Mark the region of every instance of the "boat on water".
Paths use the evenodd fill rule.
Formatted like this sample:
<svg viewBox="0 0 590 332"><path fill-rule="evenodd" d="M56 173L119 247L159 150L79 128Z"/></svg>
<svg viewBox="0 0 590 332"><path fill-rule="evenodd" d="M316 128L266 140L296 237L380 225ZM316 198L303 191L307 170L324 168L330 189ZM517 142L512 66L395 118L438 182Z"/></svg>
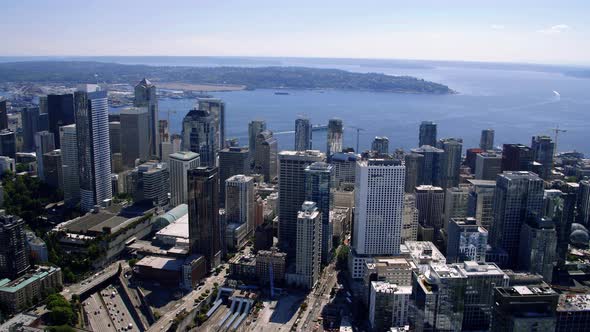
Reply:
<svg viewBox="0 0 590 332"><path fill-rule="evenodd" d="M287 92L277 91L273 93L276 95L289 95L289 93Z"/></svg>

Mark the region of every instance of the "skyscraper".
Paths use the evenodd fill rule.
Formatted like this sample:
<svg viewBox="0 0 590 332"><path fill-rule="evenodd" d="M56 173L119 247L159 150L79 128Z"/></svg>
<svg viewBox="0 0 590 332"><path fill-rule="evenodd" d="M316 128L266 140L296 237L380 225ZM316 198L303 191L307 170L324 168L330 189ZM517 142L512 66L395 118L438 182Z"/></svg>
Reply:
<svg viewBox="0 0 590 332"><path fill-rule="evenodd" d="M53 133L45 131L35 133L35 150L37 158L37 173L39 177L42 181L46 181L45 176L43 158L44 154L54 150L55 148L55 139Z"/></svg>
<svg viewBox="0 0 590 332"><path fill-rule="evenodd" d="M547 180L551 178L551 174L553 167L553 159L555 152L555 144L549 136L533 136L531 145L534 161L535 161L541 164L539 174L538 174L542 179Z"/></svg>
<svg viewBox="0 0 590 332"><path fill-rule="evenodd" d="M305 200L314 202L322 215L321 259L323 264L327 264L331 260L330 253L332 249L332 241L333 231L329 216L332 205L331 194L331 182L333 174L333 169L332 165L322 162L315 162L305 168Z"/></svg>
<svg viewBox="0 0 590 332"><path fill-rule="evenodd" d="M189 189L188 196L189 218L189 246L191 253L201 254L205 257L208 270L215 268L220 264L221 256L221 231L219 221L218 193L219 183L218 173L216 167L198 167L188 171L188 177Z"/></svg>
<svg viewBox="0 0 590 332"><path fill-rule="evenodd" d="M21 110L22 134L23 141L23 145L22 149L26 152L30 152L35 151L35 133L42 131L39 127L40 115L38 107L28 107Z"/></svg>
<svg viewBox="0 0 590 332"><path fill-rule="evenodd" d="M170 186L170 174L167 164L154 161L150 161L139 165L130 172L130 177L133 184L132 193L134 202L148 202L156 206L165 206L168 202L168 194Z"/></svg>
<svg viewBox="0 0 590 332"><path fill-rule="evenodd" d="M477 221L473 218L451 218L448 225L447 246L447 262L458 262L471 261L484 262L486 257L485 254L488 241L488 231L477 224Z"/></svg>
<svg viewBox="0 0 590 332"><path fill-rule="evenodd" d="M277 176L277 141L274 137L272 131L264 130L258 134L256 141L255 148L254 163L253 172L264 175L264 181L269 183Z"/></svg>
<svg viewBox="0 0 590 332"><path fill-rule="evenodd" d="M499 249L506 251L509 260L508 267L515 267L518 260L519 239L522 225L527 219L539 217L541 213L543 205L543 180L539 178L535 173L522 171L520 172L505 172L498 176L496 187L494 205L494 215L492 227L490 233L490 241L493 247Z"/></svg>
<svg viewBox="0 0 590 332"><path fill-rule="evenodd" d="M16 155L16 136L14 132L8 129L0 130L0 156L4 156L9 157L14 159Z"/></svg>
<svg viewBox="0 0 590 332"><path fill-rule="evenodd" d="M25 223L23 219L16 216L6 215L3 210L0 214L0 277L13 279L24 273L29 267L29 259L26 246L25 227Z"/></svg>
<svg viewBox="0 0 590 332"><path fill-rule="evenodd" d="M475 174L475 178L481 180L496 180L497 175L501 173L502 163L502 159L501 155L491 152L485 152L483 153L477 154L476 159Z"/></svg>
<svg viewBox="0 0 590 332"><path fill-rule="evenodd" d="M180 152L174 153L169 156L170 180L170 188L171 198L170 205L174 207L188 202L188 171L196 168L200 166L200 162L199 155L196 153L188 151L184 151Z"/></svg>
<svg viewBox="0 0 590 332"><path fill-rule="evenodd" d="M127 168L134 168L137 160L144 162L148 160L150 156L150 119L147 107L129 107L123 109L120 113L120 126L121 130L120 147L122 155L123 163Z"/></svg>
<svg viewBox="0 0 590 332"><path fill-rule="evenodd" d="M441 182L440 186L445 189L458 186L461 163L462 147L462 139L450 138L440 139L437 146L444 151L444 155L441 170Z"/></svg>
<svg viewBox="0 0 590 332"><path fill-rule="evenodd" d="M342 120L338 119L330 119L328 123L327 134L327 144L326 155L329 161L333 154L338 152L342 152L343 144L343 125Z"/></svg>
<svg viewBox="0 0 590 332"><path fill-rule="evenodd" d="M549 190L545 190L544 201L544 211L543 215L548 218L554 221L557 239L557 259L558 267L563 267L566 262L567 255L569 251L569 240L573 223L575 218L575 212L579 189L579 184L575 183L567 183L563 182L556 186L559 190L553 189Z"/></svg>
<svg viewBox="0 0 590 332"><path fill-rule="evenodd" d="M527 171L531 170L533 159L534 158L532 149L530 147L520 144L503 144L502 161L502 171Z"/></svg>
<svg viewBox="0 0 590 332"><path fill-rule="evenodd" d="M42 155L43 165L43 178L46 183L50 186L57 189L63 189L62 160L61 149L57 149L45 153Z"/></svg>
<svg viewBox="0 0 590 332"><path fill-rule="evenodd" d="M59 128L62 126L73 124L75 123L74 98L73 94L62 94L61 95L51 94L47 96L47 108L49 128L47 129L54 135L56 148L59 149L61 145L59 138Z"/></svg>
<svg viewBox="0 0 590 332"><path fill-rule="evenodd" d="M384 136L378 136L376 137L375 137L372 143L371 150L376 151L378 154L385 155L389 153L389 141L388 137Z"/></svg>
<svg viewBox="0 0 590 332"><path fill-rule="evenodd" d="M248 145L250 152L251 159L254 160L256 151L256 144L258 137L260 133L267 130L266 122L262 120L254 120L249 123L248 128L249 145Z"/></svg>
<svg viewBox="0 0 590 332"><path fill-rule="evenodd" d="M419 148L425 145L434 146L436 145L437 137L437 126L435 122L429 121L424 121L420 124L419 137Z"/></svg>
<svg viewBox="0 0 590 332"><path fill-rule="evenodd" d="M79 202L80 198L79 173L78 162L78 149L76 135L76 125L73 124L60 127L60 137L62 157L62 169L63 183L64 201L69 206L74 206Z"/></svg>
<svg viewBox="0 0 590 332"><path fill-rule="evenodd" d="M412 152L405 155L406 176L405 183L405 193L413 193L415 189L419 185L420 178L423 174L424 159L424 155L417 153Z"/></svg>
<svg viewBox="0 0 590 332"><path fill-rule="evenodd" d="M149 127L148 131L149 143L149 151L151 156L160 157L159 144L160 140L159 139L158 120L159 116L157 95L156 86L154 85L148 80L145 78L135 86L134 107L146 107L148 111L148 119Z"/></svg>
<svg viewBox="0 0 590 332"><path fill-rule="evenodd" d="M494 137L495 131L492 129L485 129L481 131L480 148L485 151L493 150L494 146Z"/></svg>
<svg viewBox="0 0 590 332"><path fill-rule="evenodd" d="M115 121L113 122L109 122L109 136L111 153L113 154L117 153L121 153L121 122L119 121Z"/></svg>
<svg viewBox="0 0 590 332"><path fill-rule="evenodd" d="M340 188L344 186L354 186L355 181L356 163L360 156L352 152L341 152L333 155L331 161L334 171L334 188Z"/></svg>
<svg viewBox="0 0 590 332"><path fill-rule="evenodd" d="M310 120L307 118L298 118L295 122L295 142L294 151L300 151L311 150L312 146L312 126Z"/></svg>
<svg viewBox="0 0 590 332"><path fill-rule="evenodd" d="M3 99L1 100L0 101L0 130L8 129L8 113L7 100Z"/></svg>
<svg viewBox="0 0 590 332"><path fill-rule="evenodd" d="M429 185L422 185L415 188L416 201L416 206L419 212L419 223L422 228L431 229L436 237L443 225L444 195L444 191L442 188ZM432 239L424 239L428 241Z"/></svg>
<svg viewBox="0 0 590 332"><path fill-rule="evenodd" d="M427 145L411 150L412 154L419 154L423 156L423 159L419 159L415 162L422 162L422 165L416 168L416 170L412 170L412 173L416 173L417 177L416 181L417 185L427 185L440 186L442 182L443 161L445 157L443 150Z"/></svg>
<svg viewBox="0 0 590 332"><path fill-rule="evenodd" d="M318 151L311 150L307 151L283 151L279 153L279 235L279 248L286 253L288 261L292 261L295 257L297 250L295 241L296 237L298 211L305 200L306 195L305 184L306 177L305 168L315 162L324 161L325 155Z"/></svg>
<svg viewBox="0 0 590 332"><path fill-rule="evenodd" d="M81 209L87 211L107 200L112 198L111 167L107 91L101 91L97 85L86 85L81 87L81 91L77 91L74 95L76 118L76 135L78 147L78 160L81 203Z"/></svg>
<svg viewBox="0 0 590 332"><path fill-rule="evenodd" d="M449 188L446 190L445 199L443 223L443 227L446 231L449 221L453 218L460 218L467 217L468 213L469 187L464 185L460 185L462 186Z"/></svg>
<svg viewBox="0 0 590 332"><path fill-rule="evenodd" d="M207 111L213 116L215 125L215 146L217 152L224 148L225 148L225 103L221 99L215 98L203 98L199 97L197 100L198 109Z"/></svg>
<svg viewBox="0 0 590 332"><path fill-rule="evenodd" d="M230 147L224 149L219 152L219 166L220 188L220 201L222 207L225 206L225 181L232 176L240 174L246 175L250 174L249 151L247 147Z"/></svg>
<svg viewBox="0 0 590 332"><path fill-rule="evenodd" d="M255 209L254 179L252 177L240 174L229 177L224 183L226 196L224 197L225 203L226 220L227 224L235 223L236 224L245 224L247 229L246 234L253 235L256 227L254 215Z"/></svg>
<svg viewBox="0 0 590 332"><path fill-rule="evenodd" d="M404 194L405 167L398 160L378 159L357 161L357 166L355 190L355 204L352 246L355 255L394 255L399 253L401 241Z"/></svg>
<svg viewBox="0 0 590 332"><path fill-rule="evenodd" d="M183 118L183 150L199 153L201 165L211 167L216 166L216 158L218 151L216 144L216 125L214 116L209 111L203 110L193 109Z"/></svg>
<svg viewBox="0 0 590 332"><path fill-rule="evenodd" d="M495 192L496 181L482 180L475 180L468 180L471 185L468 201L468 216L473 217L486 229L489 231L491 228L493 217L493 207Z"/></svg>
<svg viewBox="0 0 590 332"><path fill-rule="evenodd" d="M577 206L577 223L579 223L586 226L590 226L590 180L584 180L579 182L579 196Z"/></svg>
<svg viewBox="0 0 590 332"><path fill-rule="evenodd" d="M552 220L544 218L537 217L535 218L530 218L522 225L520 234L519 243L518 265L520 269L536 274L542 275L544 281L550 284L552 283L553 270L557 260L556 250L557 246L557 236L555 228L555 224Z"/></svg>
<svg viewBox="0 0 590 332"><path fill-rule="evenodd" d="M298 280L297 284L311 290L320 277L321 259L322 227L322 214L316 206L314 202L305 201L302 205L300 210L297 215L296 232L296 236L295 241L297 245L295 263L295 269Z"/></svg>
<svg viewBox="0 0 590 332"><path fill-rule="evenodd" d="M402 237L402 243L409 241L416 241L417 239L418 222L419 212L416 207L416 199L414 194L405 194L403 206L404 210L403 214Z"/></svg>

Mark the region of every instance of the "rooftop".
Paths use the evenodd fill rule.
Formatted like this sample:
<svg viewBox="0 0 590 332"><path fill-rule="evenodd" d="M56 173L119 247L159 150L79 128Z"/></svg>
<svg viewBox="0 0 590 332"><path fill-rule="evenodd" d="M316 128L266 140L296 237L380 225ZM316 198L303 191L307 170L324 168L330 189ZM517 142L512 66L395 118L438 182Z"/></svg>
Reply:
<svg viewBox="0 0 590 332"><path fill-rule="evenodd" d="M443 192L443 189L440 187L433 186L431 185L420 185L415 188L416 191L438 191Z"/></svg>
<svg viewBox="0 0 590 332"><path fill-rule="evenodd" d="M4 292L13 293L32 283L41 279L59 270L60 269L55 267L49 266L40 266L35 269L30 271L26 274L18 278L13 280L5 279L0 280L0 292Z"/></svg>
<svg viewBox="0 0 590 332"><path fill-rule="evenodd" d="M496 185L496 181L490 180L469 179L468 179L467 181L473 185L475 186L486 187L495 187Z"/></svg>
<svg viewBox="0 0 590 332"><path fill-rule="evenodd" d="M439 263L444 264L446 263L446 259L444 255L438 250L432 242L426 241L406 241L405 245L415 263L418 264Z"/></svg>
<svg viewBox="0 0 590 332"><path fill-rule="evenodd" d="M386 282L376 281L372 281L371 284L371 288L373 288L377 293L396 294L411 294L412 292L412 286L398 286L398 285Z"/></svg>
<svg viewBox="0 0 590 332"><path fill-rule="evenodd" d="M515 297L534 296L539 296L556 295L557 293L547 285L545 283L544 285L524 286L500 287L495 289L500 293L505 296Z"/></svg>
<svg viewBox="0 0 590 332"><path fill-rule="evenodd" d="M136 266L141 267L148 267L148 268L164 270L169 271L180 271L184 262L184 259L181 259L169 257L151 256L146 256L136 263Z"/></svg>
<svg viewBox="0 0 590 332"><path fill-rule="evenodd" d="M156 233L156 236L162 236L180 238L188 238L189 234L189 220L188 213L186 213Z"/></svg>
<svg viewBox="0 0 590 332"><path fill-rule="evenodd" d="M561 294L559 297L559 303L558 301L557 311L590 311L590 294Z"/></svg>
<svg viewBox="0 0 590 332"><path fill-rule="evenodd" d="M199 157L199 154L189 151L182 151L171 154L169 157L172 159L176 159L178 160L187 161L192 160Z"/></svg>

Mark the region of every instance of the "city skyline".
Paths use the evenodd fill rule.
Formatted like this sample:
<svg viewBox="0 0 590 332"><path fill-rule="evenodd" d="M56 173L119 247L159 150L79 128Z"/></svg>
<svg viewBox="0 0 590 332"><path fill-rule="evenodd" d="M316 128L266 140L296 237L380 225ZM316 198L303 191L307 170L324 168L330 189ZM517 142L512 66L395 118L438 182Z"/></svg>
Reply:
<svg viewBox="0 0 590 332"><path fill-rule="evenodd" d="M257 1L257 5L235 2L231 6L210 1L191 2L187 1L175 2L174 6L153 1L142 2L141 7L135 2L116 2L108 0L98 3L87 3L85 7L73 6L68 0L48 3L25 1L4 8L6 18L0 26L11 33L4 36L5 47L2 56L44 55L49 56L120 55L247 56L406 59L511 62L589 65L590 46L585 46L584 40L590 29L584 15L590 8L584 1L569 1L567 6L547 1L524 1L517 3L502 1L486 4L458 1L447 3L428 1L417 4L383 1L360 5L351 1L314 3L308 0L279 6L268 1ZM20 18L33 14L38 18L23 28ZM85 15L85 11L93 11L92 17ZM154 24L162 28L156 30L151 28ZM142 33L149 28L150 34Z"/></svg>

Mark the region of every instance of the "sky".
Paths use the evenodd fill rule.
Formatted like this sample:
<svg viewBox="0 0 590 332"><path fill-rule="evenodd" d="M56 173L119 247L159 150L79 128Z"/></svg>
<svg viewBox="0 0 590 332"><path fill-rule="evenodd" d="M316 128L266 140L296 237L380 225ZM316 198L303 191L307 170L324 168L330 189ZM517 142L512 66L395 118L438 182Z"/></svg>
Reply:
<svg viewBox="0 0 590 332"><path fill-rule="evenodd" d="M151 55L214 56L272 56L411 59L517 62L590 65L590 1L500 0L404 0L295 0L243 0L168 0L104 0L100 1L40 0L4 1L1 7L0 34L0 55L9 56Z"/></svg>

